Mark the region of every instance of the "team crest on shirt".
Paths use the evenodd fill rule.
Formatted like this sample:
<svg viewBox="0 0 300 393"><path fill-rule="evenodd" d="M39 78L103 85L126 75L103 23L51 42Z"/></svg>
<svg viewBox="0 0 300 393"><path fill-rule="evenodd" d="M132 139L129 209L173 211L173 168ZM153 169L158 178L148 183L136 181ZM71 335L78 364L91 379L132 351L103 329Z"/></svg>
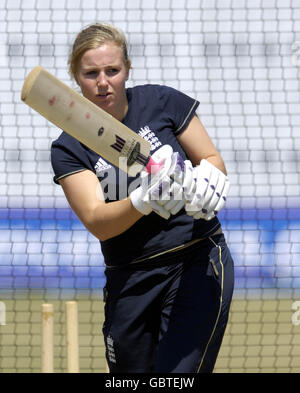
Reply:
<svg viewBox="0 0 300 393"><path fill-rule="evenodd" d="M162 144L157 137L156 138L155 132L152 131L149 126L146 125L145 127L141 127L138 133L144 139L150 142L151 146L150 150L152 151L156 149L162 145Z"/></svg>
<svg viewBox="0 0 300 393"><path fill-rule="evenodd" d="M108 169L112 168L112 165L107 162L102 158L100 157L95 166L94 166L96 173L97 176L99 177L103 175L103 172L107 171Z"/></svg>

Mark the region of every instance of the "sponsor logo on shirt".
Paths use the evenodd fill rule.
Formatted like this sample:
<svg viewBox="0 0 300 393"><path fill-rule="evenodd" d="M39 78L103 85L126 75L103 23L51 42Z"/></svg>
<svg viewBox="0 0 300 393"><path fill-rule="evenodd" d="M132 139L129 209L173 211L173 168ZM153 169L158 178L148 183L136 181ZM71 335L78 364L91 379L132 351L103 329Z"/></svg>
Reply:
<svg viewBox="0 0 300 393"><path fill-rule="evenodd" d="M112 165L107 162L102 158L100 157L95 166L94 167L96 171L96 175L99 177L103 175L103 172L107 171L108 169L112 168Z"/></svg>

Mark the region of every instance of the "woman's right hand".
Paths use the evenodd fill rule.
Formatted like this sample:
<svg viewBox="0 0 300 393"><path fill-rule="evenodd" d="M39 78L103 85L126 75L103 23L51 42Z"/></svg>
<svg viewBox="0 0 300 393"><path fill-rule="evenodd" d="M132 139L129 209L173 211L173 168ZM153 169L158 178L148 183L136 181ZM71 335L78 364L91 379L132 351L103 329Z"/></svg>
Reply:
<svg viewBox="0 0 300 393"><path fill-rule="evenodd" d="M184 196L182 183L184 176L183 172L184 168L184 162L177 152L174 153L170 145L165 145L154 153L152 157L153 160L159 163L163 162L161 170L153 174L143 171L140 175L141 181L141 185L130 194L130 198L133 205L138 211L145 215L149 214L153 211L167 220L171 214L176 214L184 205Z"/></svg>

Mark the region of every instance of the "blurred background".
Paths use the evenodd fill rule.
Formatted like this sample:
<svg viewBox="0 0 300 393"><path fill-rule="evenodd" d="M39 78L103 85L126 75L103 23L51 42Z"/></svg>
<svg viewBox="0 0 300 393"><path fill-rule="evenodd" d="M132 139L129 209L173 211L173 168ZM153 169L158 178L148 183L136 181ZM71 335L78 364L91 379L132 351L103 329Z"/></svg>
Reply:
<svg viewBox="0 0 300 393"><path fill-rule="evenodd" d="M105 283L103 258L98 240L88 233L70 209L60 187L54 184L50 160L50 145L61 132L21 102L20 93L24 79L33 67L39 64L76 89L67 72L67 60L71 45L77 33L85 26L95 21L112 23L123 30L128 39L133 68L128 86L147 83L165 84L178 89L200 101L198 115L224 158L231 181L230 197L226 207L219 216L235 261L235 291L230 320L215 372L300 372L300 364L300 266L300 2L296 0L163 0L0 0L0 305L0 372L40 372L41 303L52 302L55 306L55 370L64 373L66 366L64 301L77 300L79 305L80 367L82 372L105 372L105 364L101 326L103 319L102 289Z"/></svg>

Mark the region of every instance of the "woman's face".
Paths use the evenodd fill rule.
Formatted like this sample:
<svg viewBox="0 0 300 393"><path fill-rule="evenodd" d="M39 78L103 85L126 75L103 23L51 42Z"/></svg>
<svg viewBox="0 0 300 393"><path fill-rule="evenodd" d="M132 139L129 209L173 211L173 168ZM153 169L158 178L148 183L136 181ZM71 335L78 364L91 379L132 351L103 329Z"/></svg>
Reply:
<svg viewBox="0 0 300 393"><path fill-rule="evenodd" d="M88 50L81 57L77 73L77 81L84 96L98 106L119 120L122 120L127 113L128 105L125 88L125 84L129 74L129 70L124 61L122 49L118 46L112 43L107 43L97 48Z"/></svg>

